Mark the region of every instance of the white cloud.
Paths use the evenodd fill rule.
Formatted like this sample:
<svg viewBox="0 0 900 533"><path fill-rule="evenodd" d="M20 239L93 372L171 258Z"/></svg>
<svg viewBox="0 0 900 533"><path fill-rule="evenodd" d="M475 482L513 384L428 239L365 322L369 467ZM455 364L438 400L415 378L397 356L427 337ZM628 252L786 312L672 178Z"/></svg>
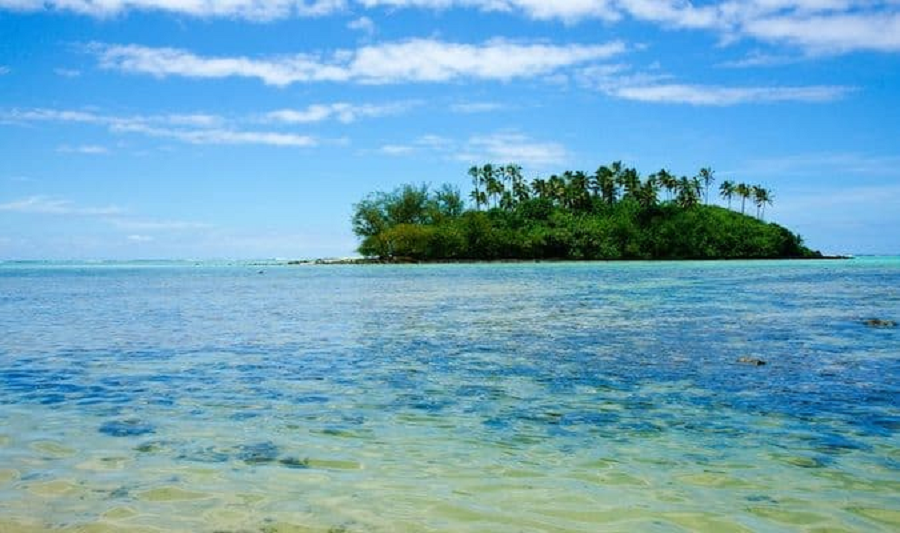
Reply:
<svg viewBox="0 0 900 533"><path fill-rule="evenodd" d="M133 234L126 237L128 241L138 243L153 242L151 241L156 240L152 236L136 234Z"/></svg>
<svg viewBox="0 0 900 533"><path fill-rule="evenodd" d="M804 56L793 56L768 54L757 51L754 51L739 59L723 62L718 66L729 68L745 68L758 67L781 66L800 62L810 57Z"/></svg>
<svg viewBox="0 0 900 533"><path fill-rule="evenodd" d="M294 17L321 16L350 11L354 6L365 9L388 8L412 8L438 10L464 8L515 14L537 20L559 20L569 23L590 19L614 23L628 18L657 25L665 29L697 29L715 32L724 40L750 38L765 42L794 45L814 53L837 53L858 50L900 52L900 3L896 0L717 0L698 1L680 0L230 0L226 1L206 0L0 0L0 9L19 11L43 10L72 12L98 17L108 17L132 10L151 10L198 17L227 17L261 21ZM368 16L351 21L352 26L363 31L370 27Z"/></svg>
<svg viewBox="0 0 900 533"><path fill-rule="evenodd" d="M511 131L504 131L485 135L476 135L461 141L437 135L423 135L408 143L390 143L381 146L374 152L390 156L403 156L413 154L422 154L471 163L493 162L501 164L516 163L528 167L544 167L563 164L569 159L570 154L564 146L556 142L539 141L519 132Z"/></svg>
<svg viewBox="0 0 900 533"><path fill-rule="evenodd" d="M822 153L811 153L753 159L744 164L737 172L741 174L778 177L795 176L819 177L822 182L825 175L842 182L847 176L862 178L893 180L900 178L900 156L849 152L824 152Z"/></svg>
<svg viewBox="0 0 900 533"><path fill-rule="evenodd" d="M819 85L799 86L733 86L676 82L673 76L655 68L644 71L636 71L626 64L605 64L583 68L577 74L577 80L582 86L598 90L612 97L649 103L684 104L699 106L726 106L782 102L819 103L835 101L843 98L857 89L849 86Z"/></svg>
<svg viewBox="0 0 900 533"><path fill-rule="evenodd" d="M0 65L0 76L8 74L10 72L10 68L2 65Z"/></svg>
<svg viewBox="0 0 900 533"><path fill-rule="evenodd" d="M146 232L155 231L170 231L193 230L213 228L210 224L198 222L177 220L159 220L128 218L109 218L105 220L117 228L125 230Z"/></svg>
<svg viewBox="0 0 900 533"><path fill-rule="evenodd" d="M431 39L412 39L404 41L365 46L352 50L337 50L328 57L305 54L265 58L233 57L203 57L184 50L169 48L154 48L136 45L94 45L90 47L97 55L102 68L162 77L177 76L196 78L214 78L237 77L256 78L269 85L282 87L296 83L329 82L351 82L367 84L383 84L409 82L444 82L469 79L503 81L551 74L565 68L610 58L624 52L626 48L620 41L596 45L557 45L537 43L523 44L502 40L494 40L479 44L450 43Z"/></svg>
<svg viewBox="0 0 900 533"><path fill-rule="evenodd" d="M376 27L373 21L368 17L364 16L350 21L347 25L348 29L359 31L371 37L376 32Z"/></svg>
<svg viewBox="0 0 900 533"><path fill-rule="evenodd" d="M564 164L569 156L568 151L561 144L554 142L539 142L519 133L513 133L502 132L484 136L475 136L469 139L464 149L454 157L462 161L474 163L478 162L491 161L498 163L514 163L526 166L541 167Z"/></svg>
<svg viewBox="0 0 900 533"><path fill-rule="evenodd" d="M76 69L59 68L55 68L54 73L61 77L74 78L81 76L81 71Z"/></svg>
<svg viewBox="0 0 900 533"><path fill-rule="evenodd" d="M71 153L87 155L101 155L108 154L109 150L106 147L97 145L81 145L75 146L63 145L57 148L57 151L61 153Z"/></svg>
<svg viewBox="0 0 900 533"><path fill-rule="evenodd" d="M317 140L311 136L289 133L258 131L249 131L225 129L195 129L191 130L155 127L144 124L123 124L113 126L112 130L117 132L138 133L153 137L169 138L192 144L217 145L233 145L254 144L284 147L311 147L318 144Z"/></svg>
<svg viewBox="0 0 900 533"><path fill-rule="evenodd" d="M270 112L264 115L264 121L277 122L288 124L300 124L320 122L331 119L335 119L343 123L350 123L363 118L373 118L396 114L400 113L417 104L417 102L408 101L383 104L354 104L343 102L324 104L313 104L303 109L283 109Z"/></svg>
<svg viewBox="0 0 900 533"><path fill-rule="evenodd" d="M895 0L732 0L701 2L682 0L359 0L364 6L414 7L436 9L467 7L488 11L517 12L534 19L555 19L571 22L587 19L602 19L614 22L628 17L667 28L714 30L724 39L751 38L765 42L792 44L813 53L838 53L859 50L900 52L900 4Z"/></svg>
<svg viewBox="0 0 900 533"><path fill-rule="evenodd" d="M34 11L43 10L71 12L98 17L109 17L133 10L169 12L175 14L199 17L229 17L263 21L296 16L318 16L328 14L345 8L346 0L183 0L179 1L167 0L0 0L0 8L21 11Z"/></svg>
<svg viewBox="0 0 900 533"><path fill-rule="evenodd" d="M451 111L456 113L467 114L486 113L500 110L506 107L504 104L493 102L460 102L450 106Z"/></svg>
<svg viewBox="0 0 900 533"><path fill-rule="evenodd" d="M619 98L644 102L659 103L689 104L699 106L727 106L750 103L799 102L813 103L834 101L843 97L854 89L841 86L764 87L733 87L681 84L671 83L669 84L658 84L625 86L609 89L607 93Z"/></svg>
<svg viewBox="0 0 900 533"><path fill-rule="evenodd" d="M864 50L887 52L900 52L900 14L895 11L891 13L884 12L872 13L849 11L845 13L830 13L812 16L806 15L774 15L746 21L741 26L742 33L763 41L794 45L816 54L822 53L827 54ZM898 3L892 2L895 10Z"/></svg>
<svg viewBox="0 0 900 533"><path fill-rule="evenodd" d="M0 113L0 121L15 123L46 122L67 122L89 124L104 126L114 133L135 133L152 137L167 138L191 144L234 145L251 144L287 147L310 147L318 144L318 140L311 136L282 132L245 130L227 127L227 119L216 115L200 114L176 114L141 116L117 116L105 115L89 111L44 109L39 108L27 110L14 110ZM88 153L101 153L98 147L62 147L61 151Z"/></svg>
<svg viewBox="0 0 900 533"><path fill-rule="evenodd" d="M94 207L88 207L78 206L71 201L42 195L38 195L6 203L0 204L0 211L33 214L67 215L78 216L102 216L119 215L124 213L124 209L116 206Z"/></svg>
<svg viewBox="0 0 900 533"><path fill-rule="evenodd" d="M415 147L409 145L393 144L387 144L379 148L379 152L385 155L394 156L407 155L415 151Z"/></svg>
<svg viewBox="0 0 900 533"><path fill-rule="evenodd" d="M520 12L531 18L540 19L558 19L572 22L586 18L597 18L609 20L618 20L621 16L614 0L357 0L365 7L417 8L440 9L447 9L453 7L473 7L483 11L504 12Z"/></svg>

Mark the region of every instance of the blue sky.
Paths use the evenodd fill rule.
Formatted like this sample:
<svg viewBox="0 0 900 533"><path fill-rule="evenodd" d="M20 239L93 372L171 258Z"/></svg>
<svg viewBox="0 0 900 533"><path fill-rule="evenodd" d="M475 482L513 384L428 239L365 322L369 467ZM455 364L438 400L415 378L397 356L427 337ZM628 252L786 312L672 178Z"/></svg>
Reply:
<svg viewBox="0 0 900 533"><path fill-rule="evenodd" d="M719 178L763 184L774 190L775 203L766 216L798 231L810 245L827 252L900 253L900 5L898 0L752 0L738 1L634 0L185 0L0 0L0 259L117 258L289 258L351 255L356 245L349 223L352 204L372 190L386 190L407 182L454 183L468 190L467 167L488 161L521 163L531 178L569 169L588 170L619 159L647 174L664 167L680 175L711 165Z"/></svg>

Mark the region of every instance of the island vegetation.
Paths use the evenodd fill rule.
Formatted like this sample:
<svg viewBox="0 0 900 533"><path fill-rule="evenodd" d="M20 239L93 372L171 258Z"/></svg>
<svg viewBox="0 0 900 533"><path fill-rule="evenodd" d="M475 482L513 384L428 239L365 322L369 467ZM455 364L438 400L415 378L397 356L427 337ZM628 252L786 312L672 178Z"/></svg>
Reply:
<svg viewBox="0 0 900 533"><path fill-rule="evenodd" d="M643 178L635 169L616 162L599 167L593 174L573 170L527 182L519 165L487 165L472 167L469 171L473 186L467 200L455 186L404 185L393 191L372 193L353 207L352 228L361 241L358 251L364 256L384 261L718 259L761 258L814 258L822 255L805 247L800 237L778 224L764 222L765 208L773 203L772 191L762 186L722 181L717 190L727 207L708 203L716 181L712 169L702 168L695 177L676 176L664 169Z"/></svg>

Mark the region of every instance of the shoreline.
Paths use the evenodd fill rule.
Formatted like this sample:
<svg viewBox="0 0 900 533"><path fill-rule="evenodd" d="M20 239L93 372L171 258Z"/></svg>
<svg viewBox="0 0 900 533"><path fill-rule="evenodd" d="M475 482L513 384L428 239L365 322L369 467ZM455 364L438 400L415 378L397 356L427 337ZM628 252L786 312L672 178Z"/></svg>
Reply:
<svg viewBox="0 0 900 533"><path fill-rule="evenodd" d="M699 261L703 262L726 261L799 261L822 260L832 261L839 260L852 260L856 258L851 255L824 255L820 257L786 257L764 258L739 258L655 259L592 259L588 260L570 259L496 259L490 260L466 259L419 260L408 258L394 258L390 259L368 258L324 258L304 260L291 260L284 263L289 266L297 266L362 265L406 265L461 264L520 264L543 263L611 263L634 262L648 263L665 262L680 262Z"/></svg>

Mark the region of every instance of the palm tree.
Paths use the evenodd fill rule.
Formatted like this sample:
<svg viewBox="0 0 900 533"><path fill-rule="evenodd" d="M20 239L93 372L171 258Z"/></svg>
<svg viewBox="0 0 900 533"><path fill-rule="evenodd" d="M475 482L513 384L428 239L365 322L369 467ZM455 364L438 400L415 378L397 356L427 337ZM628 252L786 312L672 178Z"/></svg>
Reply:
<svg viewBox="0 0 900 533"><path fill-rule="evenodd" d="M569 175L569 183L571 202L571 207L578 209L583 209L590 205L589 180L587 175L580 170Z"/></svg>
<svg viewBox="0 0 900 533"><path fill-rule="evenodd" d="M758 185L756 185L751 188L751 194L753 201L757 208L757 218L762 220L764 213L765 204L773 204L771 193L768 189Z"/></svg>
<svg viewBox="0 0 900 533"><path fill-rule="evenodd" d="M711 168L707 167L700 169L698 177L704 184L704 188L705 204L708 205L708 201L709 189L710 185L715 181L714 172Z"/></svg>
<svg viewBox="0 0 900 533"><path fill-rule="evenodd" d="M480 210L481 203L484 196L480 189L480 186L482 182L482 173L478 166L472 166L468 171L468 175L472 178L474 189L470 195L476 206L476 210Z"/></svg>
<svg viewBox="0 0 900 533"><path fill-rule="evenodd" d="M488 199L493 201L494 208L496 206L505 189L502 180L501 169L495 168L490 164L485 164L482 169L483 178Z"/></svg>
<svg viewBox="0 0 900 533"><path fill-rule="evenodd" d="M617 194L614 172L611 168L604 165L598 168L592 181L600 196L607 205L611 205L615 203Z"/></svg>
<svg viewBox="0 0 900 533"><path fill-rule="evenodd" d="M549 189L547 180L539 178L535 178L531 184L531 188L533 192L538 198L543 199L547 198Z"/></svg>
<svg viewBox="0 0 900 533"><path fill-rule="evenodd" d="M548 197L553 201L560 205L563 204L566 194L566 185L563 179L562 179L557 175L552 175L548 181Z"/></svg>
<svg viewBox="0 0 900 533"><path fill-rule="evenodd" d="M746 183L741 183L736 186L735 190L737 194L742 200L741 211L742 214L745 214L745 206L746 200L750 197L752 193L751 189Z"/></svg>
<svg viewBox="0 0 900 533"><path fill-rule="evenodd" d="M765 214L765 208L766 204L773 205L774 198L770 190L762 187L757 187L756 193L755 195L758 206L761 210L761 214L760 218L764 220Z"/></svg>
<svg viewBox="0 0 900 533"><path fill-rule="evenodd" d="M699 202L701 187L699 179L695 178L692 179L684 176L678 181L678 192L677 201L680 206L684 208L690 208L696 206Z"/></svg>
<svg viewBox="0 0 900 533"><path fill-rule="evenodd" d="M634 168L628 168L619 173L619 182L625 191L624 196L635 198L639 195L641 184L640 176Z"/></svg>
<svg viewBox="0 0 900 533"><path fill-rule="evenodd" d="M736 192L736 187L733 181L725 180L720 185L719 189L721 197L728 200L728 208L731 209L731 204L732 198Z"/></svg>
<svg viewBox="0 0 900 533"><path fill-rule="evenodd" d="M677 189L678 185L678 181L677 178L665 169L661 169L657 174L657 178L661 186L667 190L667 199L671 201L673 191Z"/></svg>
<svg viewBox="0 0 900 533"><path fill-rule="evenodd" d="M640 189L638 199L642 207L647 208L651 207L657 204L659 187L656 175L649 176Z"/></svg>
<svg viewBox="0 0 900 533"><path fill-rule="evenodd" d="M521 166L511 164L506 167L506 174L510 177L511 185L511 190L516 202L525 202L529 197L529 190L522 174Z"/></svg>

